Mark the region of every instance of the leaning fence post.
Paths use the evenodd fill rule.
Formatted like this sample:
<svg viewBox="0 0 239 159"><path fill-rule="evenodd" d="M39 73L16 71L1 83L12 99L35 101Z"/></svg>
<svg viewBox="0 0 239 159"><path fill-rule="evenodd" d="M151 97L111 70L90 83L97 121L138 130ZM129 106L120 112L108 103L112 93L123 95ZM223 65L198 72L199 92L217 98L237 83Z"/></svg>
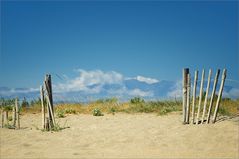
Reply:
<svg viewBox="0 0 239 159"><path fill-rule="evenodd" d="M196 124L198 124L199 120L201 105L203 92L203 88L204 78L204 68L202 71L201 83L200 86L200 90L199 101L198 108L197 117Z"/></svg>
<svg viewBox="0 0 239 159"><path fill-rule="evenodd" d="M203 124L206 111L206 107L208 98L208 94L210 86L211 78L212 71L210 68L208 76L208 80L207 85L205 98L204 103L203 112L201 122L201 124Z"/></svg>
<svg viewBox="0 0 239 159"><path fill-rule="evenodd" d="M52 106L50 102L49 95L50 94L46 93L46 97L47 101L48 104L47 104L49 108L52 119L52 122L53 126L52 124L53 128L55 125L54 112L53 114Z"/></svg>
<svg viewBox="0 0 239 159"><path fill-rule="evenodd" d="M217 116L220 103L220 102L222 95L224 84L226 76L226 71L228 70L224 69L223 71L221 83L218 96L217 101L214 112L214 114L212 122L215 123L216 122L216 118Z"/></svg>
<svg viewBox="0 0 239 159"><path fill-rule="evenodd" d="M189 68L184 68L183 71L183 79L182 83L183 87L183 93L182 91L183 95L183 103L182 107L183 111L183 124L187 123L186 122L186 109L187 95L187 75L189 72Z"/></svg>
<svg viewBox="0 0 239 159"><path fill-rule="evenodd" d="M40 93L41 99L42 113L42 129L45 129L45 112L44 99L43 86L40 86Z"/></svg>
<svg viewBox="0 0 239 159"><path fill-rule="evenodd" d="M53 103L52 92L51 79L51 75L47 74L45 77L45 81L46 95L47 98L46 98L48 102L47 106L49 109L47 110L51 110L48 112L50 122L48 123L52 124L53 127L55 125L54 112Z"/></svg>
<svg viewBox="0 0 239 159"><path fill-rule="evenodd" d="M18 102L18 98L16 98L16 106L15 104L16 108L16 124L17 124L16 128L19 129L20 129L20 123L19 110Z"/></svg>
<svg viewBox="0 0 239 159"><path fill-rule="evenodd" d="M196 93L197 84L198 76L198 71L195 71L194 80L193 96L192 109L192 123L194 123L195 108Z"/></svg>
<svg viewBox="0 0 239 159"><path fill-rule="evenodd" d="M220 73L220 69L218 69L215 76L214 81L213 88L210 101L208 112L206 122L208 124L210 120L210 116L211 112L214 99L214 97L217 85L218 79Z"/></svg>

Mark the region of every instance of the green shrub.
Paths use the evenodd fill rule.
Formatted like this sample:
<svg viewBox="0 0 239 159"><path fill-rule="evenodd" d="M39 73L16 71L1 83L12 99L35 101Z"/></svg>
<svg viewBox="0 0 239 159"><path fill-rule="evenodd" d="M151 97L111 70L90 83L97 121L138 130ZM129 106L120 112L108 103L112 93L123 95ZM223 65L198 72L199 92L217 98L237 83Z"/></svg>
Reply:
<svg viewBox="0 0 239 159"><path fill-rule="evenodd" d="M110 113L113 113L111 114L115 115L116 110L113 106L111 109L110 107Z"/></svg>
<svg viewBox="0 0 239 159"><path fill-rule="evenodd" d="M56 113L58 118L64 118L65 117L65 113L64 110L57 110L57 112Z"/></svg>
<svg viewBox="0 0 239 159"><path fill-rule="evenodd" d="M6 111L10 111L14 108L11 106L4 106L3 110Z"/></svg>
<svg viewBox="0 0 239 159"><path fill-rule="evenodd" d="M70 114L76 114L76 110L69 108L71 109L67 109L66 108L65 113Z"/></svg>
<svg viewBox="0 0 239 159"><path fill-rule="evenodd" d="M104 116L104 114L97 108L96 107L93 111L93 116Z"/></svg>
<svg viewBox="0 0 239 159"><path fill-rule="evenodd" d="M144 99L143 99L139 97L135 97L131 99L130 102L132 104L136 104L145 103Z"/></svg>

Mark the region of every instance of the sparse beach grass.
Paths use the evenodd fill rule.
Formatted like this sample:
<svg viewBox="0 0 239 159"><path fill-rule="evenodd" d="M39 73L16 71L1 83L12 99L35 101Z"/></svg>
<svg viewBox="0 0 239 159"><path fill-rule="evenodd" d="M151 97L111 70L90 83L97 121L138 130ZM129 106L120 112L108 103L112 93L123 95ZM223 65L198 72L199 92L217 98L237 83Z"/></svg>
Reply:
<svg viewBox="0 0 239 159"><path fill-rule="evenodd" d="M61 118L65 117L65 115L74 114L92 114L95 109L97 109L103 113L110 114L125 113L131 114L138 113L155 113L158 115L165 115L171 112L178 111L182 111L182 101L170 100L150 101L146 101L138 97L136 97L127 102L120 102L115 98L100 99L86 104L76 103L65 103L55 104L56 115ZM229 116L237 116L239 112L239 99L235 99L235 100L227 98L223 98L220 103L219 112L220 115ZM28 107L21 107L20 111L22 115L23 114L30 113L36 114L34 113L41 113L41 102L31 102ZM11 109L11 105L3 106L3 109ZM216 98L213 103L213 109L216 103ZM195 110L197 110L198 101L197 99ZM207 107L208 109L209 102L208 100ZM202 103L201 109L203 109L203 105Z"/></svg>

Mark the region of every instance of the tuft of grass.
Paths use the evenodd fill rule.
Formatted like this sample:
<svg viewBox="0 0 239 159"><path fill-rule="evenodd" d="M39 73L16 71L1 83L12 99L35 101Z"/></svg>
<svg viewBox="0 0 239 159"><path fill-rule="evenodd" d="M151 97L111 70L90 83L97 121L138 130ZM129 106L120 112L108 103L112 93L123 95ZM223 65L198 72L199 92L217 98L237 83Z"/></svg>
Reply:
<svg viewBox="0 0 239 159"><path fill-rule="evenodd" d="M140 104L145 103L144 99L143 99L139 97L135 97L131 99L130 98L130 103L133 104Z"/></svg>
<svg viewBox="0 0 239 159"><path fill-rule="evenodd" d="M104 114L99 110L101 109L95 108L93 111L93 116L104 116Z"/></svg>
<svg viewBox="0 0 239 159"><path fill-rule="evenodd" d="M12 125L8 123L9 124L4 124L4 126L2 127L10 129L15 129L15 126Z"/></svg>
<svg viewBox="0 0 239 159"><path fill-rule="evenodd" d="M115 115L116 109L115 107L111 107L109 111L111 114Z"/></svg>
<svg viewBox="0 0 239 159"><path fill-rule="evenodd" d="M57 117L60 118L64 118L65 116L65 111L63 110L57 110L56 113Z"/></svg>
<svg viewBox="0 0 239 159"><path fill-rule="evenodd" d="M48 131L54 132L58 132L67 128L71 128L68 126L66 126L67 119L62 127L59 123L60 122L58 122L54 125L55 126L48 130L42 129L40 130L43 132L50 132ZM38 126L37 128L36 126L37 130L39 130Z"/></svg>
<svg viewBox="0 0 239 159"><path fill-rule="evenodd" d="M71 108L67 108L66 110L65 108L65 113L68 114L76 114L76 110L75 110Z"/></svg>

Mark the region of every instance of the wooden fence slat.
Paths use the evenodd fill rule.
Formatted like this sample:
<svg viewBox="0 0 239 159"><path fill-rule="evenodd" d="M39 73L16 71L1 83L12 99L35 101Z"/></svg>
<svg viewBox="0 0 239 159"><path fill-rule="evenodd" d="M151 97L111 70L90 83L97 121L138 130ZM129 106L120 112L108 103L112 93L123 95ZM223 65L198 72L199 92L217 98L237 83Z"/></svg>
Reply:
<svg viewBox="0 0 239 159"><path fill-rule="evenodd" d="M220 103L222 95L224 84L226 76L226 74L227 70L225 68L223 71L221 83L218 96L215 108L212 122L215 123L216 122L216 118L217 116Z"/></svg>
<svg viewBox="0 0 239 159"><path fill-rule="evenodd" d="M186 117L186 123L189 124L189 120L190 108L190 98L191 86L190 73L188 74L187 83L187 102Z"/></svg>
<svg viewBox="0 0 239 159"><path fill-rule="evenodd" d="M183 92L182 91L183 95L182 98L183 96L183 106L182 104L183 109L182 107L183 113L183 124L187 123L186 122L186 109L187 95L187 75L189 72L189 68L184 68L183 71L183 82L182 80L183 90L182 88Z"/></svg>
<svg viewBox="0 0 239 159"><path fill-rule="evenodd" d="M15 104L16 110L16 125L17 123L16 129L20 129L20 120L19 111L18 98L16 98L16 106Z"/></svg>
<svg viewBox="0 0 239 159"><path fill-rule="evenodd" d="M214 98L214 97L216 90L218 79L220 73L220 69L218 69L215 76L214 80L213 89L211 95L209 107L206 121L207 125L210 121L210 117L213 104Z"/></svg>
<svg viewBox="0 0 239 159"><path fill-rule="evenodd" d="M192 123L194 123L195 108L196 94L197 83L198 77L198 71L195 71L194 80L193 96L192 107Z"/></svg>
<svg viewBox="0 0 239 159"><path fill-rule="evenodd" d="M199 101L198 108L197 117L196 124L198 124L199 120L201 106L203 91L204 77L205 71L204 73L204 69L203 68L202 73L201 81L200 88Z"/></svg>
<svg viewBox="0 0 239 159"><path fill-rule="evenodd" d="M45 114L45 110L44 101L44 97L43 86L40 86L40 93L41 99L42 113L42 129L45 129L45 122L46 124L45 117L46 119Z"/></svg>
<svg viewBox="0 0 239 159"><path fill-rule="evenodd" d="M47 100L47 104L49 109L50 114L52 118L53 127L54 125L55 127L55 122L53 110L52 109L53 107L50 101L48 91L46 91L46 95L45 95ZM50 119L50 121L51 121L51 120Z"/></svg>
<svg viewBox="0 0 239 159"><path fill-rule="evenodd" d="M50 74L45 75L47 76L47 82L46 80L47 84L47 88L49 97L52 107L52 110L54 114L53 104L53 100L52 89L51 76Z"/></svg>
<svg viewBox="0 0 239 159"><path fill-rule="evenodd" d="M18 102L16 98L15 101L15 107L11 108L14 109L12 111L13 115L12 119L13 123L13 127L16 127L16 106L18 103L16 102Z"/></svg>
<svg viewBox="0 0 239 159"><path fill-rule="evenodd" d="M9 124L8 117L8 111L7 110L3 112L5 112L4 118L5 116L5 119L4 119L6 123L7 126Z"/></svg>
<svg viewBox="0 0 239 159"><path fill-rule="evenodd" d="M210 86L211 78L212 71L213 70L209 69L208 80L207 85L205 98L204 103L203 112L201 120L201 124L203 124L206 111L206 107L208 98L208 94Z"/></svg>
<svg viewBox="0 0 239 159"><path fill-rule="evenodd" d="M2 109L4 109L2 105L1 114L1 126L3 129L4 125L4 110Z"/></svg>

